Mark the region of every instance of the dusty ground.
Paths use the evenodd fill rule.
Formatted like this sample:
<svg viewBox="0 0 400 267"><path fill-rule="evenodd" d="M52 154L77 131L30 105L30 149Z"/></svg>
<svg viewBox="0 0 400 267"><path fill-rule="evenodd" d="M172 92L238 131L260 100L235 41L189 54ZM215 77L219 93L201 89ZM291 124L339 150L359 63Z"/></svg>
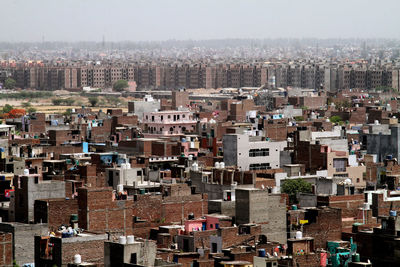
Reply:
<svg viewBox="0 0 400 267"><path fill-rule="evenodd" d="M81 104L77 104L70 106L56 106L52 104L52 99L57 98L71 98L82 103L85 107L92 108L92 110L97 111L101 109L104 111L108 108L117 108L106 102L107 99L103 97L99 97L99 100L103 100L103 104L99 107L91 107L88 101L88 98L80 95L67 93L64 91L55 91L53 97L41 99L37 98L31 99L0 99L0 110L5 104L9 104L17 108L22 108L22 103L29 102L38 112L55 113L61 113L65 112L68 108L81 108ZM134 99L132 98L122 98L124 105L118 108L122 108L124 112L128 112L127 106L127 102Z"/></svg>

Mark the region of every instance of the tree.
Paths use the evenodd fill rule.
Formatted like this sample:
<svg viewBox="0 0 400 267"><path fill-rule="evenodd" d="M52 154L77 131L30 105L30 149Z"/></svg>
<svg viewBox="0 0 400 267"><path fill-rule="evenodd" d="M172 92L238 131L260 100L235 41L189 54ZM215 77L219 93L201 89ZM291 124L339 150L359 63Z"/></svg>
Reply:
<svg viewBox="0 0 400 267"><path fill-rule="evenodd" d="M3 108L3 113L9 113L12 109L13 111L13 106L12 106L9 104L5 104L5 106Z"/></svg>
<svg viewBox="0 0 400 267"><path fill-rule="evenodd" d="M69 106L73 105L75 101L74 99L70 98L66 99L63 100L64 105Z"/></svg>
<svg viewBox="0 0 400 267"><path fill-rule="evenodd" d="M30 102L24 102L21 104L23 106L21 107L28 108L32 106Z"/></svg>
<svg viewBox="0 0 400 267"><path fill-rule="evenodd" d="M34 113L38 110L37 109L33 107L29 107L26 109L28 113Z"/></svg>
<svg viewBox="0 0 400 267"><path fill-rule="evenodd" d="M296 179L291 179L285 180L282 186L281 190L283 193L287 193L289 196L290 203L298 203L297 197L297 193L311 193L312 188L311 184L300 178Z"/></svg>
<svg viewBox="0 0 400 267"><path fill-rule="evenodd" d="M70 108L66 109L66 111L62 114L65 116L70 116L72 114L72 110L73 109Z"/></svg>
<svg viewBox="0 0 400 267"><path fill-rule="evenodd" d="M335 116L330 117L330 121L333 123L341 123L342 122L342 118L339 116L335 115Z"/></svg>
<svg viewBox="0 0 400 267"><path fill-rule="evenodd" d="M304 117L302 116L298 116L294 117L295 120L299 122L300 121L304 121Z"/></svg>
<svg viewBox="0 0 400 267"><path fill-rule="evenodd" d="M62 99L55 98L57 99L52 99L53 106L54 105L59 106L59 104L60 106L63 101Z"/></svg>
<svg viewBox="0 0 400 267"><path fill-rule="evenodd" d="M121 100L117 97L110 97L108 98L107 99L108 103L113 106L119 106L117 105L121 104Z"/></svg>
<svg viewBox="0 0 400 267"><path fill-rule="evenodd" d="M16 82L15 80L11 78L7 78L5 81L5 85L4 83L6 89L12 89L16 86Z"/></svg>
<svg viewBox="0 0 400 267"><path fill-rule="evenodd" d="M118 92L122 92L123 91L127 88L129 87L129 85L127 81L125 80L120 80L116 81L113 85L113 89Z"/></svg>
<svg viewBox="0 0 400 267"><path fill-rule="evenodd" d="M88 100L92 107L94 107L98 104L98 100L99 101L97 97L89 97Z"/></svg>

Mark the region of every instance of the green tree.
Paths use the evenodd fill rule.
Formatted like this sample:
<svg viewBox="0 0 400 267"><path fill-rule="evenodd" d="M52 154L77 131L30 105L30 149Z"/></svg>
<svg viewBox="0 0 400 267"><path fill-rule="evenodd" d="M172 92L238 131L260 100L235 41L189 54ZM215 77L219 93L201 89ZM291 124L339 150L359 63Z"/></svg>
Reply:
<svg viewBox="0 0 400 267"><path fill-rule="evenodd" d="M33 107L29 107L26 109L28 113L34 113L38 110L37 109Z"/></svg>
<svg viewBox="0 0 400 267"><path fill-rule="evenodd" d="M97 97L89 97L88 100L92 107L95 107L98 103L99 101Z"/></svg>
<svg viewBox="0 0 400 267"><path fill-rule="evenodd" d="M304 121L304 117L302 116L298 116L294 117L295 120L299 122L300 121Z"/></svg>
<svg viewBox="0 0 400 267"><path fill-rule="evenodd" d="M20 105L22 105L22 107L26 109L27 108L31 107L32 106L30 102L24 102Z"/></svg>
<svg viewBox="0 0 400 267"><path fill-rule="evenodd" d="M5 85L4 83L6 89L12 89L16 86L16 82L15 80L11 78L7 78L5 81Z"/></svg>
<svg viewBox="0 0 400 267"><path fill-rule="evenodd" d="M53 105L54 105L58 106L62 104L63 100L61 99L55 98L57 99L52 99L52 101Z"/></svg>
<svg viewBox="0 0 400 267"><path fill-rule="evenodd" d="M62 114L65 116L70 116L72 114L72 110L73 109L70 108L66 109L66 111Z"/></svg>
<svg viewBox="0 0 400 267"><path fill-rule="evenodd" d="M5 106L3 108L3 113L8 113L13 109L15 108L9 104L5 104Z"/></svg>
<svg viewBox="0 0 400 267"><path fill-rule="evenodd" d="M342 122L342 118L339 116L335 115L335 116L330 117L330 121L333 123L341 123Z"/></svg>
<svg viewBox="0 0 400 267"><path fill-rule="evenodd" d="M117 105L121 104L121 100L117 97L110 97L108 98L107 99L108 103L113 106L119 106Z"/></svg>
<svg viewBox="0 0 400 267"><path fill-rule="evenodd" d="M73 105L75 101L74 99L70 98L66 99L63 100L64 105L69 106Z"/></svg>
<svg viewBox="0 0 400 267"><path fill-rule="evenodd" d="M312 189L311 183L309 183L304 180L300 178L296 179L291 179L285 180L282 186L281 190L283 193L287 193L289 196L289 200L291 204L298 203L297 197L297 193L311 193Z"/></svg>
<svg viewBox="0 0 400 267"><path fill-rule="evenodd" d="M120 80L116 81L113 85L113 89L118 92L122 92L123 91L127 88L129 87L128 81L124 80Z"/></svg>

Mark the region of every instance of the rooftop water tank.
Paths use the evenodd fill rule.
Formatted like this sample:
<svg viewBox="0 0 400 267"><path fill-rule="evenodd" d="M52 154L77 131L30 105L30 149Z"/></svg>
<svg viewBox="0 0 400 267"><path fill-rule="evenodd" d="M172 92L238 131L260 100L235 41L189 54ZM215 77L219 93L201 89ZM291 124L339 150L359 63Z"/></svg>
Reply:
<svg viewBox="0 0 400 267"><path fill-rule="evenodd" d="M347 185L351 185L352 184L352 180L350 178L346 178L348 179L345 179L345 184Z"/></svg>
<svg viewBox="0 0 400 267"><path fill-rule="evenodd" d="M193 155L189 155L188 158L189 160L193 160Z"/></svg>
<svg viewBox="0 0 400 267"><path fill-rule="evenodd" d="M29 175L29 169L24 169L24 173L23 171L24 175Z"/></svg>
<svg viewBox="0 0 400 267"><path fill-rule="evenodd" d="M126 244L127 240L126 241L126 236L120 236L119 239L119 244Z"/></svg>
<svg viewBox="0 0 400 267"><path fill-rule="evenodd" d="M117 187L117 191L118 193L122 193L124 188L123 184L118 184Z"/></svg>
<svg viewBox="0 0 400 267"><path fill-rule="evenodd" d="M74 264L81 264L81 255L77 254L75 254L74 257Z"/></svg>
<svg viewBox="0 0 400 267"><path fill-rule="evenodd" d="M134 236L132 235L128 235L127 238L127 244L133 244L134 242Z"/></svg>
<svg viewBox="0 0 400 267"><path fill-rule="evenodd" d="M396 217L397 213L398 212L394 210L390 210L389 212L389 216L394 217Z"/></svg>
<svg viewBox="0 0 400 267"><path fill-rule="evenodd" d="M225 163L224 162L220 162L220 168L223 169L225 168Z"/></svg>
<svg viewBox="0 0 400 267"><path fill-rule="evenodd" d="M196 162L192 164L192 170L194 171L198 171L198 165Z"/></svg>
<svg viewBox="0 0 400 267"><path fill-rule="evenodd" d="M258 252L258 256L261 257L266 257L266 253L265 249L259 249Z"/></svg>
<svg viewBox="0 0 400 267"><path fill-rule="evenodd" d="M220 167L220 163L219 162L215 162L215 168L219 169Z"/></svg>
<svg viewBox="0 0 400 267"><path fill-rule="evenodd" d="M364 203L363 206L364 211L365 210L369 210L369 203Z"/></svg>
<svg viewBox="0 0 400 267"><path fill-rule="evenodd" d="M301 231L297 231L296 234L296 239L302 239L303 237L302 232Z"/></svg>

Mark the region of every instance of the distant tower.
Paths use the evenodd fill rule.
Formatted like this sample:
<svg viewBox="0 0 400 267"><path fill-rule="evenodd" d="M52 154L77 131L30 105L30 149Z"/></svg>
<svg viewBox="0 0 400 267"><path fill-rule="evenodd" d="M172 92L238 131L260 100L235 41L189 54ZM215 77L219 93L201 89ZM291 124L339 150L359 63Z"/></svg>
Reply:
<svg viewBox="0 0 400 267"><path fill-rule="evenodd" d="M367 47L366 42L364 39L362 46L361 56L364 60L367 56Z"/></svg>

